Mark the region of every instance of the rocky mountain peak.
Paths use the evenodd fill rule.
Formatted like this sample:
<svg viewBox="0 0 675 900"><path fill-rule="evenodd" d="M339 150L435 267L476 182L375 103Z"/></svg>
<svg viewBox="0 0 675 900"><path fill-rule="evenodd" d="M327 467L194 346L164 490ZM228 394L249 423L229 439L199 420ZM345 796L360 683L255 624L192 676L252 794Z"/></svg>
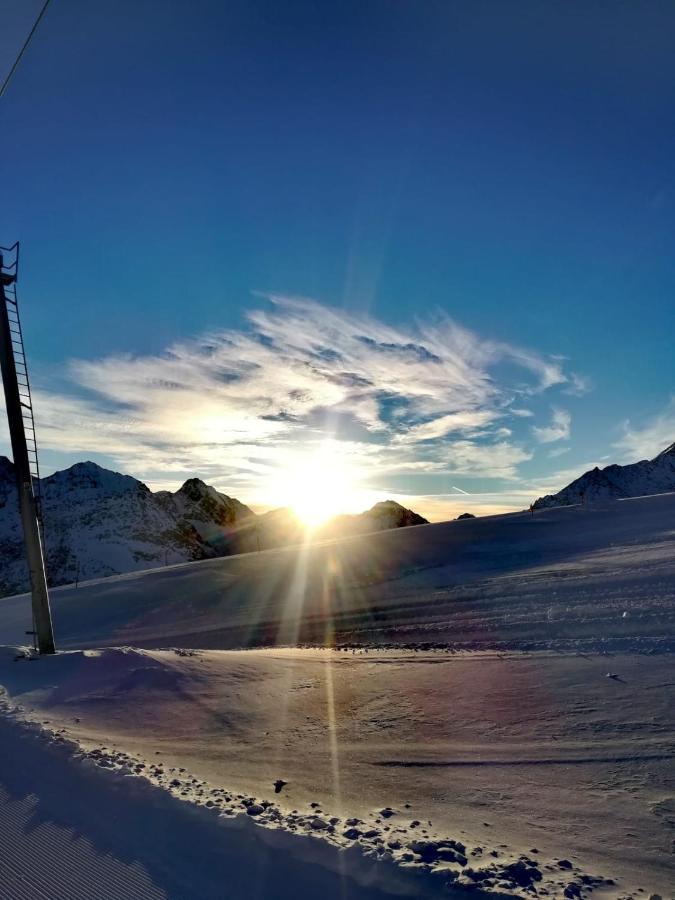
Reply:
<svg viewBox="0 0 675 900"><path fill-rule="evenodd" d="M107 469L92 461L77 462L66 469L56 472L42 480L43 489L48 492L60 489L70 491L95 491L105 496L116 495L129 492L138 493L151 493L146 485L132 476L126 475Z"/></svg>
<svg viewBox="0 0 675 900"><path fill-rule="evenodd" d="M406 508L397 502L389 499L377 503L369 510L364 513L363 516L378 521L380 526L389 527L404 527L415 525L428 524L428 520L411 510Z"/></svg>
<svg viewBox="0 0 675 900"><path fill-rule="evenodd" d="M254 516L253 512L238 500L221 493L197 477L187 480L175 494L164 494L166 501L172 504L180 516L194 526L205 539L212 540L213 536L210 531L206 532L203 527L204 523L222 528L231 528L246 518Z"/></svg>
<svg viewBox="0 0 675 900"><path fill-rule="evenodd" d="M196 476L185 481L176 493L183 495L193 501L199 501L208 495L216 493L214 489L206 485L207 484Z"/></svg>
<svg viewBox="0 0 675 900"><path fill-rule="evenodd" d="M675 444L672 444L651 460L644 460L626 465L613 464L601 469L596 466L573 481L559 492L538 499L534 504L535 509L566 505L602 503L606 501L675 491Z"/></svg>

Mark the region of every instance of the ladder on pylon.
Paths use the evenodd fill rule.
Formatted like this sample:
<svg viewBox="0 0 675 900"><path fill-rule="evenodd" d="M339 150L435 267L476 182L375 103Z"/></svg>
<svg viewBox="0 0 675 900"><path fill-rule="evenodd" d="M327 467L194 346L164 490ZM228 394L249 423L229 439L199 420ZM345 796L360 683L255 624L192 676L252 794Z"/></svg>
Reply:
<svg viewBox="0 0 675 900"><path fill-rule="evenodd" d="M38 453L33 405L16 290L19 262L19 245L18 240L11 248L0 248L0 250L13 255L13 261L8 264L3 262L2 270L5 300L11 336L13 354L22 411L22 415L37 515L43 545L44 547L44 528Z"/></svg>
<svg viewBox="0 0 675 900"><path fill-rule="evenodd" d="M56 650L44 558L44 534L42 524L42 504L37 501L36 495L41 490L33 405L16 290L19 261L19 245L17 241L11 248L0 248L0 366L18 493L18 500L31 587L32 631L36 650L41 654L54 654ZM11 261L5 265L4 252L10 253Z"/></svg>

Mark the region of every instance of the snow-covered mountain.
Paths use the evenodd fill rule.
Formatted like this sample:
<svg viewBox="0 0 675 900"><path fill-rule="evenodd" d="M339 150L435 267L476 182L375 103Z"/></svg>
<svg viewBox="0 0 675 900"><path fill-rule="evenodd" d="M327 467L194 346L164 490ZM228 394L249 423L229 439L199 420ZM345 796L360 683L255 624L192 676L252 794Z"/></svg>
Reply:
<svg viewBox="0 0 675 900"><path fill-rule="evenodd" d="M428 520L411 510L392 500L377 502L371 509L357 515L345 515L339 516L326 524L321 530L323 536L327 537L337 535L372 532L415 525L428 524Z"/></svg>
<svg viewBox="0 0 675 900"><path fill-rule="evenodd" d="M47 567L49 582L56 585L166 565L297 543L305 537L303 527L290 511L283 509L259 516L238 500L221 493L197 478L188 479L179 490L153 492L138 479L105 469L92 462L83 462L40 480ZM24 590L28 585L14 467L10 460L0 456L0 597ZM389 500L358 516L340 517L315 536L326 537L358 531L374 531L427 521Z"/></svg>
<svg viewBox="0 0 675 900"><path fill-rule="evenodd" d="M306 528L291 509L281 508L256 517L242 523L228 539L231 552L248 552L301 543L306 540ZM386 500L375 504L372 508L362 513L338 515L315 528L311 534L312 541L317 541L416 525L428 524L428 520L392 500Z"/></svg>
<svg viewBox="0 0 675 900"><path fill-rule="evenodd" d="M221 493L197 478L191 478L176 492L163 491L153 494L169 514L177 520L182 530L195 529L201 541L217 549L226 543L231 534L247 520L256 518L255 513L238 500Z"/></svg>
<svg viewBox="0 0 675 900"><path fill-rule="evenodd" d="M539 498L534 504L534 509L585 503L595 503L611 500L658 494L675 491L675 442L654 458L623 466L614 464L601 469L597 467L587 472L557 493Z"/></svg>
<svg viewBox="0 0 675 900"><path fill-rule="evenodd" d="M219 546L229 528L254 513L238 501L221 494L196 479L189 480L174 494L165 491L154 493L142 482L132 477L107 470L92 462L83 462L40 480L48 577L51 583L57 584L106 576L166 564L183 562L220 555ZM28 584L13 463L0 456L0 594L8 594L24 589Z"/></svg>

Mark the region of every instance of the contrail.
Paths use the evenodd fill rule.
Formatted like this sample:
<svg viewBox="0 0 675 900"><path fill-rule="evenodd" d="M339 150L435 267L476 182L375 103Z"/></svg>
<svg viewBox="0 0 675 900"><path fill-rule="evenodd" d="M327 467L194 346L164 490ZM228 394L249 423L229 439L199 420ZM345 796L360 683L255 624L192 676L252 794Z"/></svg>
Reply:
<svg viewBox="0 0 675 900"><path fill-rule="evenodd" d="M455 486L451 486L453 490L461 494L466 495L470 495L470 493Z"/></svg>

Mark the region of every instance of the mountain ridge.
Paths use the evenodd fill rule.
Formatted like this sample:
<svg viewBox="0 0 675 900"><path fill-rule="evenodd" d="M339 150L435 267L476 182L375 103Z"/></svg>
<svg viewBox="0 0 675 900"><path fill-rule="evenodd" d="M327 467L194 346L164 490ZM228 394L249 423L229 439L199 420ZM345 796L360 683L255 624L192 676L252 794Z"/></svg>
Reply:
<svg viewBox="0 0 675 900"><path fill-rule="evenodd" d="M82 461L39 480L44 522L46 568L50 584L57 585L160 566L278 547L306 540L306 530L290 510L275 510L258 515L245 504L195 477L186 480L176 491L152 491L143 481L105 468L92 461ZM28 574L24 557L23 534L20 522L14 464L6 457L0 455L0 597L28 589ZM335 517L313 533L312 540L423 523L428 520L392 501L386 501L356 516Z"/></svg>
<svg viewBox="0 0 675 900"><path fill-rule="evenodd" d="M603 468L596 467L584 473L558 492L538 498L533 505L533 509L539 509L583 503L590 504L675 491L675 442L649 460L643 460L625 465L611 464Z"/></svg>

